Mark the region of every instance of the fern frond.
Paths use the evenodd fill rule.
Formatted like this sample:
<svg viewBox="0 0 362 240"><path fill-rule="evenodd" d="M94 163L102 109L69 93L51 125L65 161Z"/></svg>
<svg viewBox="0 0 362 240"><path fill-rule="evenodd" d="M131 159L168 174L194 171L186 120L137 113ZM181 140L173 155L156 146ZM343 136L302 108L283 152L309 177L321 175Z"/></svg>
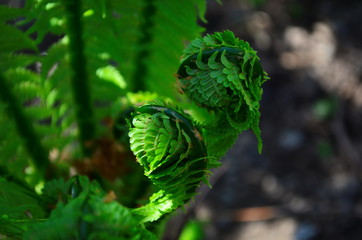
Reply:
<svg viewBox="0 0 362 240"><path fill-rule="evenodd" d="M199 8L200 18L204 12L206 1L192 1L170 3L166 1L154 1L154 15L147 17L147 1L115 1L103 0L101 1L84 1L79 13L79 17L83 27L83 33L78 33L85 41L84 55L87 59L86 72L94 102L98 104L95 121L99 123L111 113L111 102L117 97L125 94L125 90L136 89L139 84L144 85L145 89L171 96L175 94L173 86L173 76L177 69L179 57L183 48L183 43L198 35L202 29L196 24L197 14L195 6ZM42 97L41 101L46 104L46 108L50 109L51 129L53 136L59 136L59 133L74 127L76 121L74 113L80 109L72 104L69 85L73 71L68 61L69 56L66 49L75 41L69 39L66 21L67 11L62 1L36 1L28 0L23 10L10 11L4 19L14 19L18 17L26 17L16 22L19 26L30 23L31 25L23 35L25 40L31 34L36 36L35 41L24 42L24 46L29 48L26 44L33 46L41 42L48 33L60 36L65 36L46 51L46 55L40 58L43 85L50 94ZM111 78L105 77L100 73L106 68L112 67ZM82 115L88 119L92 118L88 107L83 106L82 111L87 112ZM152 33L148 38L143 28ZM148 25L150 21L158 22L154 26ZM6 65L13 61L6 57ZM84 132L91 133L88 127L88 132L78 129L80 134ZM84 96L84 90L81 95L79 91L75 96ZM56 148L62 149L62 144L57 144ZM24 64L28 64L20 55L19 60L24 60ZM14 36L17 34L8 34L8 36ZM139 14L142 10L145 14ZM141 73L141 77L135 77ZM146 84L140 84L142 80ZM77 131L71 131L73 135ZM9 52L13 53L10 47ZM67 109L65 114L63 109Z"/></svg>
<svg viewBox="0 0 362 240"><path fill-rule="evenodd" d="M65 10L60 0L45 1L27 0L25 3L24 11L24 15L25 19L20 23L24 24L31 23L31 27L26 30L27 35L35 35L36 37L34 41L35 44L39 44L43 41L45 36L50 33L56 35L63 35L65 31Z"/></svg>
<svg viewBox="0 0 362 240"><path fill-rule="evenodd" d="M24 9L20 8L12 8L5 5L0 5L0 22L4 22L12 20L14 20L20 16L24 15Z"/></svg>
<svg viewBox="0 0 362 240"><path fill-rule="evenodd" d="M94 10L93 13L84 19L87 24L85 24L85 37L88 39L87 46L94 51L88 53L96 56L108 54L110 61L114 61L127 82L127 89L131 91L144 90L156 92L162 95L171 96L175 96L176 93L173 87L174 81L174 75L177 70L179 58L181 56L184 42L188 41L199 35L202 30L196 23L197 18L196 3L202 10L206 1L197 1L189 0L180 2L160 1L138 1L128 0L126 1L105 1L101 6L95 1L87 3L86 8ZM95 11L95 9L103 9L100 11Z"/></svg>
<svg viewBox="0 0 362 240"><path fill-rule="evenodd" d="M49 115L49 111L45 111L41 104L41 98L45 93L40 78L34 73L27 68L39 60L38 55L38 49L36 43L25 33L17 28L23 25L22 17L28 13L23 9L18 9L1 6L0 10L1 14L0 31L0 68L1 72L0 81L0 98L2 102L0 105L4 106L0 119L2 127L8 126L7 133L0 136L1 145L0 150L2 158L0 164L5 165L11 169L15 175L22 179L29 176L24 175L24 169L29 166L29 160L32 160L33 164L31 168L35 167L39 170L37 178L44 174L49 165L47 148L43 146L41 136L36 132L37 124ZM7 112L7 116L3 115Z"/></svg>
<svg viewBox="0 0 362 240"><path fill-rule="evenodd" d="M267 75L262 69L259 58L249 44L235 37L231 31L224 31L193 40L185 50L183 59L178 72L182 91L193 101L200 106L215 112L216 118L205 125L209 153L218 158L222 156L225 152L234 142L239 133L247 129L252 129L257 137L259 153L261 150L262 144L260 135L259 122L260 115L259 110L262 93L261 85L268 79ZM223 128L223 133L218 130L219 127ZM220 135L213 134L219 131ZM226 128L230 128L230 130L224 130Z"/></svg>
<svg viewBox="0 0 362 240"><path fill-rule="evenodd" d="M184 114L177 111L161 105L146 105L136 109L132 122L132 126L129 133L131 148L140 164L144 168L145 174L160 191L154 194L150 199L150 203L140 208L134 210L134 213L142 216L144 222L156 220L164 214L172 211L184 204L192 197L196 194L196 189L202 180L206 178L208 164L206 148L200 131Z"/></svg>
<svg viewBox="0 0 362 240"><path fill-rule="evenodd" d="M4 73L5 72L10 69L16 69L16 68L28 66L34 63L39 60L39 57L35 55L24 54L18 53L19 54L11 53L3 53L5 54L0 54L0 71Z"/></svg>
<svg viewBox="0 0 362 240"><path fill-rule="evenodd" d="M6 178L0 177L0 234L17 239L21 239L22 235L26 231L27 227L35 222L39 219L44 218L46 214L42 207L40 199L35 192L15 182L9 181Z"/></svg>
<svg viewBox="0 0 362 240"><path fill-rule="evenodd" d="M49 161L48 159L47 152L41 144L39 137L35 131L32 123L28 121L29 119L24 112L23 108L18 100L15 96L12 89L9 86L6 80L0 72L0 99L7 107L7 113L14 119L15 125L17 129L18 134L23 138L27 152L32 158L38 170L42 173L46 170L49 165Z"/></svg>
<svg viewBox="0 0 362 240"><path fill-rule="evenodd" d="M135 219L130 210L122 206L112 199L108 200L105 194L96 182L90 182L87 177L77 176L65 183L68 190L68 201L58 203L56 209L52 211L49 219L41 223L36 223L29 226L29 230L24 235L24 240L39 239L49 240L58 239L125 239L136 240L140 239L149 240L156 240L155 236L149 232ZM64 182L54 183L59 189L62 193L64 190Z"/></svg>
<svg viewBox="0 0 362 240"><path fill-rule="evenodd" d="M1 35L0 40L0 51L1 55L5 54L6 53L12 53L16 51L25 50L31 50L36 51L37 49L36 45L33 42L27 35L22 32L14 27L0 22Z"/></svg>
<svg viewBox="0 0 362 240"><path fill-rule="evenodd" d="M124 77L128 90L136 89L139 84L144 85L146 90L154 90L165 95L171 96L175 94L173 87L173 76L177 69L179 57L183 48L183 43L198 35L202 29L196 24L197 14L195 6L199 8L200 18L204 12L206 1L191 1L170 3L166 1L154 1L154 15L147 17L147 1L115 1L104 0L100 1L84 1L79 16L84 30L81 37L88 40L85 43L84 54L87 58L86 71L94 101L100 104L101 111L97 111L95 118L98 123L110 115L110 103L118 95L124 95L125 91L123 81L118 80ZM66 22L67 11L61 1L34 1L28 0L24 9L3 18L15 18L17 14L26 18L18 21L17 25L31 23L31 27L25 32L24 36L35 35L36 39L31 41L34 46L43 41L46 34L51 33L59 36L66 35L52 47L48 49L46 55L41 58L41 75L44 80L44 84L52 94L41 100L47 102L48 109L52 103L66 105L68 110L66 115L59 113L61 108L52 106L51 116L52 124L61 122L62 130L68 129L75 123L74 114L75 109L71 102L69 84L72 72L67 59L69 57L65 49L75 41L69 40ZM105 78L99 73L105 67L109 67L111 62L113 68L112 78ZM152 34L148 37L142 29L146 29ZM152 27L147 23L151 21L158 22ZM68 120L69 125L67 127L64 118ZM77 96L84 96L84 92L76 95ZM84 116L91 117L91 114L83 114ZM90 108L83 107L83 111ZM142 10L145 14L139 14ZM135 76L141 73L140 77ZM141 84L142 80L146 84Z"/></svg>
<svg viewBox="0 0 362 240"><path fill-rule="evenodd" d="M30 159L27 154L26 149L22 146L24 146L22 139L18 136L16 128L13 121L5 114L1 114L0 117L0 156L1 154L0 163L0 167L6 168L9 172L10 169L13 175L20 179L24 179L24 170L29 164ZM0 112L3 113L6 111L6 105L0 102Z"/></svg>

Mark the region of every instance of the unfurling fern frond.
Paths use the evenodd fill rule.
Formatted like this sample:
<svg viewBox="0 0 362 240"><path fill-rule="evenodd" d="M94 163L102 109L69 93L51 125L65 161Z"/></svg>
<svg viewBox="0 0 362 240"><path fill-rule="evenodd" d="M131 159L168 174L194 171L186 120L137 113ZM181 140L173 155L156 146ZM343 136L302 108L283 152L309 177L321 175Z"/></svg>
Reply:
<svg viewBox="0 0 362 240"><path fill-rule="evenodd" d="M249 44L235 37L231 31L224 31L193 40L189 46L184 50L184 57L178 72L181 89L190 99L200 106L215 112L218 116L217 124L213 126L209 126L209 134L212 135L211 144L213 149L217 149L223 141L231 136L234 138L241 131L252 128L259 141L259 152L261 148L259 121L260 116L259 109L262 92L261 86L268 78L267 74L263 70L260 63L259 58ZM220 153L215 152L215 156L222 156L224 151L220 150ZM224 129L219 133L220 125L230 129Z"/></svg>
<svg viewBox="0 0 362 240"><path fill-rule="evenodd" d="M152 196L148 205L134 210L135 213L142 216L144 221L152 221L156 220L164 214L170 212L183 205L192 197L195 195L195 191L201 181L205 179L208 167L208 162L205 144L201 135L201 131L181 111L158 105L146 105L136 110L129 133L130 139L131 149L137 157L137 161L143 166L146 176L153 182L154 186L160 190Z"/></svg>

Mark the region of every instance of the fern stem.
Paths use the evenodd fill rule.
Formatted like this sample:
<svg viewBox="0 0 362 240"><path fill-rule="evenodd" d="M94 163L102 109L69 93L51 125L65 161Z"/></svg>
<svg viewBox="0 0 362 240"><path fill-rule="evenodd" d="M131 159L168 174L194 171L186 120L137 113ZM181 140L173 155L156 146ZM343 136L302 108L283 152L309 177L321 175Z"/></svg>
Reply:
<svg viewBox="0 0 362 240"><path fill-rule="evenodd" d="M42 173L45 173L49 165L49 161L47 152L41 143L39 138L30 120L26 115L23 110L23 108L7 83L3 75L0 72L0 98L7 106L7 111L9 116L13 118L17 130L21 138L23 138L26 150L32 159L36 168Z"/></svg>
<svg viewBox="0 0 362 240"><path fill-rule="evenodd" d="M89 142L94 139L96 126L95 127L93 108L91 102L90 88L86 68L86 59L84 53L84 43L82 37L83 32L81 18L81 0L63 0L67 15L67 24L69 40L70 64L73 71L73 75L71 82L73 93L73 99L75 107L76 115L79 131L79 137L83 152L86 156L90 154Z"/></svg>
<svg viewBox="0 0 362 240"><path fill-rule="evenodd" d="M145 0L145 6L142 11L142 19L144 19L140 26L139 32L142 34L138 41L139 50L135 59L135 66L136 66L133 77L132 82L134 83L133 87L135 92L140 91L145 91L147 88L145 80L148 73L150 64L146 63L146 59L149 58L150 52L150 44L153 40L153 28L155 24L154 21L154 16L157 11L157 9L153 0Z"/></svg>

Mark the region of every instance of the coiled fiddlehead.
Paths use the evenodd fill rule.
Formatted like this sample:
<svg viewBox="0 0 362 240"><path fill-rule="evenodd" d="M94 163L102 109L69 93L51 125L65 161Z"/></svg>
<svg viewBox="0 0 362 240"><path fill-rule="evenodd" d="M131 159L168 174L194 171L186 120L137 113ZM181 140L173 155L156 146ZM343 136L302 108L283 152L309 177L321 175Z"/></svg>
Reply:
<svg viewBox="0 0 362 240"><path fill-rule="evenodd" d="M161 105L146 105L136 109L129 132L131 148L140 164L144 168L145 174L159 191L151 196L150 203L143 207L134 210L134 213L143 217L143 222L156 220L161 216L166 213L170 212L183 205L196 194L196 189L202 180L206 178L207 170L209 166L205 144L201 135L201 131L193 124L191 120L180 111Z"/></svg>
<svg viewBox="0 0 362 240"><path fill-rule="evenodd" d="M206 135L214 156L221 157L229 146L223 146L224 141L231 138L235 139L238 133L249 128L253 130L259 141L259 151L261 151L261 142L259 126L259 120L260 116L259 109L262 92L261 86L268 78L267 74L263 70L260 63L259 58L249 44L235 37L231 31L224 31L193 40L189 46L185 49L183 59L180 67L178 73L181 90L193 101L200 106L216 113L218 119L206 127Z"/></svg>

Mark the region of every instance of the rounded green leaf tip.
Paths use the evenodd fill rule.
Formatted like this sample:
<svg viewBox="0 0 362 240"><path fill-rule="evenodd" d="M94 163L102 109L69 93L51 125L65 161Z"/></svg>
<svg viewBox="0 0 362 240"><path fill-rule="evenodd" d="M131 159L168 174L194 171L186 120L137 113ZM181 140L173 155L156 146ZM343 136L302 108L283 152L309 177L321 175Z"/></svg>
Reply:
<svg viewBox="0 0 362 240"><path fill-rule="evenodd" d="M262 95L262 84L269 78L263 70L258 56L248 43L235 37L231 31L224 31L193 40L184 51L184 55L178 73L181 90L193 101L200 106L214 112L226 112L230 126L239 132L251 128L257 136L259 143L259 150L261 150L259 123L260 114L259 112L260 102Z"/></svg>
<svg viewBox="0 0 362 240"><path fill-rule="evenodd" d="M202 180L206 180L209 166L205 144L201 132L193 123L182 111L158 105L145 105L135 110L129 133L130 141L130 146L138 161L144 169L145 174L160 191L154 194L150 199L150 203L142 208L137 210L137 214L149 216L149 211L157 209L158 213L153 213L152 221L164 214L172 211L184 204L196 194L196 190ZM158 203L163 208L154 208Z"/></svg>
<svg viewBox="0 0 362 240"><path fill-rule="evenodd" d="M262 69L259 58L249 44L235 37L231 31L224 31L193 40L184 52L184 57L178 72L182 90L187 94L189 98L198 104L211 110L219 110L225 107L231 108L237 112L244 104L251 110L257 110L262 93L261 88L262 83L268 79L267 75Z"/></svg>
<svg viewBox="0 0 362 240"><path fill-rule="evenodd" d="M164 189L168 189L169 193L179 192L181 186L186 195L192 189L194 184L198 185L200 181L204 178L206 172L207 158L206 148L200 130L195 127L189 119L182 114L172 109L163 106L153 105L147 105L137 109L133 117L132 126L129 133L131 149L137 157L137 161L143 166L146 176L156 185Z"/></svg>

